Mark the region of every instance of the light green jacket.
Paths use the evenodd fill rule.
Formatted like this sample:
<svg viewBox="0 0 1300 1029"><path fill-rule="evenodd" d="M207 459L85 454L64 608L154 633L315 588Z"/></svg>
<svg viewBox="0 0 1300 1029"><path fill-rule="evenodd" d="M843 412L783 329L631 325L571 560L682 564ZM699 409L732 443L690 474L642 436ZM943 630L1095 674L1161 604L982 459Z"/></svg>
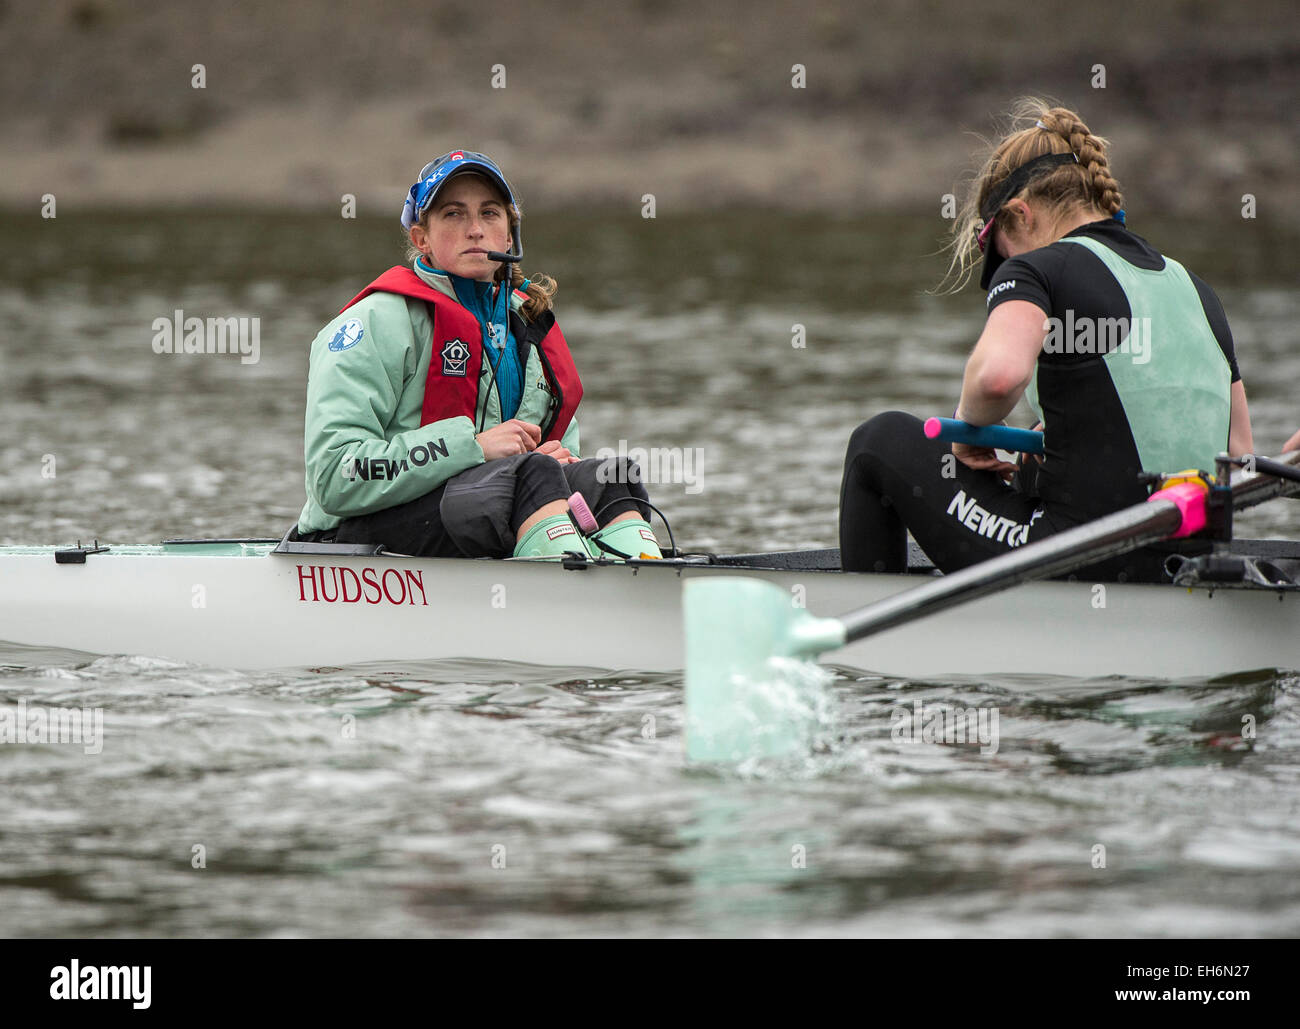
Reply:
<svg viewBox="0 0 1300 1029"><path fill-rule="evenodd" d="M332 529L344 519L389 508L421 497L457 474L486 461L475 434L502 423L500 405L489 360L481 361L474 421L463 415L420 425L432 348L432 311L426 302L390 293L373 293L344 311L320 331L311 345L304 440L306 502L297 522L300 533ZM524 389L516 419L543 425L551 404L537 348L531 347L524 372ZM458 302L449 279L415 264L415 270L424 282ZM569 425L561 442L576 456L580 450L576 417ZM359 335L354 324L346 334L340 331L354 320L360 323ZM520 299L514 296L511 307L518 312Z"/></svg>

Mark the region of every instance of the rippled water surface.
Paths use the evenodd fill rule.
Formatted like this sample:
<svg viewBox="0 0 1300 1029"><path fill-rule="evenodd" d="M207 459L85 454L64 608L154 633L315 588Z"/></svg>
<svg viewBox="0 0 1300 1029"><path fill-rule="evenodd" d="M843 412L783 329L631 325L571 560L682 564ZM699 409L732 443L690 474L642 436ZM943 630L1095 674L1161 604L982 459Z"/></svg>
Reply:
<svg viewBox="0 0 1300 1029"><path fill-rule="evenodd" d="M0 708L102 708L103 747L0 744L0 935L498 935L503 934L1296 935L1300 920L1300 678L1266 671L1223 680L889 679L838 667L820 744L798 760L715 771L685 764L680 676L583 667L580 625L570 669L478 662L248 672L0 645ZM399 251L396 227L380 222L237 216L64 218L0 221L0 420L0 542L151 541L174 535L280 535L301 506L301 432L307 344L321 323ZM834 545L839 468L848 432L869 414L896 406L926 414L950 409L981 316L979 295L925 296L941 273L935 222L900 218L853 221L754 212L700 219L535 219L526 266L560 280L559 313L588 387L581 422L585 451L619 444L701 449L701 490L654 487L679 539L729 550ZM1299 424L1300 312L1294 242L1251 226L1147 228L1147 233L1218 287L1234 329L1261 451L1274 451ZM261 359L153 354L151 323L179 308L188 315L260 317ZM999 746L911 744L892 730L914 702L996 710ZM1244 534L1300 535L1300 503L1268 505L1240 519Z"/></svg>

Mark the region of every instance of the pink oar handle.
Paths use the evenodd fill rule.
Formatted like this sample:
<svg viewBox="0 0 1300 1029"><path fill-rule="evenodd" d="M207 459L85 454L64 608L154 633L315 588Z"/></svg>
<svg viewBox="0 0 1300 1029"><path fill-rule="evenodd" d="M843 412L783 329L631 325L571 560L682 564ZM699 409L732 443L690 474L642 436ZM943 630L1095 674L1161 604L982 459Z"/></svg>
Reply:
<svg viewBox="0 0 1300 1029"><path fill-rule="evenodd" d="M568 500L569 510L579 528L584 534L589 535L597 531L599 526L588 505L581 493L574 492Z"/></svg>

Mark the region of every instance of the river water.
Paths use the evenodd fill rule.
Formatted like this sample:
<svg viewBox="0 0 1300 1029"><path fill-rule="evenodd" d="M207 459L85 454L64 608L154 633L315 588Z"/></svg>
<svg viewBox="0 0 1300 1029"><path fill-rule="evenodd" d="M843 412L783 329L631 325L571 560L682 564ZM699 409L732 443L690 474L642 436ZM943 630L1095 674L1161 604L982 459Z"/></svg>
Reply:
<svg viewBox="0 0 1300 1029"><path fill-rule="evenodd" d="M142 655L101 657L0 644L0 705L102 708L103 746L0 745L0 935L250 935L1295 935L1300 926L1300 675L1267 671L1219 681L894 679L836 666L834 731L806 760L722 771L685 766L680 676L583 667L580 638L569 669L473 662L247 672L172 664ZM302 503L302 425L307 343L334 310L400 253L399 229L388 221L237 214L69 216L51 220L0 218L0 543L147 542L170 536L280 536ZM848 433L869 415L898 406L922 415L950 411L983 308L976 288L948 298L924 293L942 275L938 218L855 218L750 211L676 219L594 215L529 219L527 268L559 279L558 312L583 374L582 447L676 447L693 457L691 481L651 485L678 538L694 547L736 550L834 545L839 470ZM1217 287L1232 322L1261 452L1275 452L1300 423L1300 298L1295 236L1245 220L1229 225L1134 225ZM897 712L917 702L998 709L999 749L909 743L890 732ZM184 316L259 318L258 356L154 354L154 320ZM1238 519L1241 535L1300 536L1300 503L1275 502Z"/></svg>

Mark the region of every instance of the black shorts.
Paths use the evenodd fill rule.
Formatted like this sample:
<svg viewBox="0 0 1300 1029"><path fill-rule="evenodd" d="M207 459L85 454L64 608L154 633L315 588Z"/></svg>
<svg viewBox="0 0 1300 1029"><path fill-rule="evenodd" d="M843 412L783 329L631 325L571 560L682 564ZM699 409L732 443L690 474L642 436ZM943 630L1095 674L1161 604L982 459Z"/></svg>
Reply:
<svg viewBox="0 0 1300 1029"><path fill-rule="evenodd" d="M906 544L909 531L937 567L946 572L955 571L1080 524L1085 519L1052 509L1032 494L1032 485L1018 477L1009 485L995 472L972 469L954 458L950 444L925 437L920 419L896 410L874 417L853 432L846 455L840 501L841 566L847 571L899 572L906 570ZM1148 548L1077 571L1072 577L1097 581L1162 581L1165 549Z"/></svg>

